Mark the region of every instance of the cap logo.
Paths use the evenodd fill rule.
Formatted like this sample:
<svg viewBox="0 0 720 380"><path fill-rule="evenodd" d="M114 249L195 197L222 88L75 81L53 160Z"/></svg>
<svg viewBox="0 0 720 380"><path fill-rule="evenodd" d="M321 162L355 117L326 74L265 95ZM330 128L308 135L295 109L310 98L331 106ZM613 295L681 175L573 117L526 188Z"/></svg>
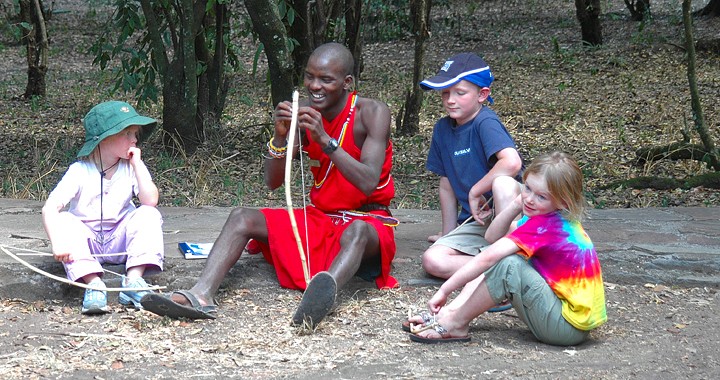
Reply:
<svg viewBox="0 0 720 380"><path fill-rule="evenodd" d="M124 106L120 108L120 111L123 112L127 113L130 112L128 107Z"/></svg>
<svg viewBox="0 0 720 380"><path fill-rule="evenodd" d="M446 61L440 70L443 71L447 72L450 68L450 66L455 62L453 61L447 60L449 61Z"/></svg>

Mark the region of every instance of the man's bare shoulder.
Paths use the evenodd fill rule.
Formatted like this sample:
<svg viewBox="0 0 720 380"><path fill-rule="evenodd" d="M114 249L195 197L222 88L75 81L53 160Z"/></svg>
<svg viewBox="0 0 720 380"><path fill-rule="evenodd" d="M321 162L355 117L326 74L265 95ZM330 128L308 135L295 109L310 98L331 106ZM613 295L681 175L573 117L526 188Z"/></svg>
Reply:
<svg viewBox="0 0 720 380"><path fill-rule="evenodd" d="M389 108L386 103L380 101L372 98L362 97L358 96L356 106L359 112L366 112L372 114L372 113L389 112Z"/></svg>

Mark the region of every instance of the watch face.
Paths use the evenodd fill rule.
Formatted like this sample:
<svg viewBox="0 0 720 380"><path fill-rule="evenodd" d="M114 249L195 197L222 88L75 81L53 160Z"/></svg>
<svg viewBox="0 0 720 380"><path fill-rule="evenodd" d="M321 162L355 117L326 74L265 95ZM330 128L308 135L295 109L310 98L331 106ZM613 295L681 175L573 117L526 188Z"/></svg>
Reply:
<svg viewBox="0 0 720 380"><path fill-rule="evenodd" d="M338 148L339 144L337 140L333 138L331 139L330 139L327 145L323 148L323 152L326 152L324 153L329 154L333 152Z"/></svg>

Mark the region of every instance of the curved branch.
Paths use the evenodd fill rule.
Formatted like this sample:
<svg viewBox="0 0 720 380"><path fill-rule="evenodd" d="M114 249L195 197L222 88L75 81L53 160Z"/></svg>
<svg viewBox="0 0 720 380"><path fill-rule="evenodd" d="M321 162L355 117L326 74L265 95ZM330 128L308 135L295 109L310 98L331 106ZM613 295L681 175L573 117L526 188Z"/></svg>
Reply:
<svg viewBox="0 0 720 380"><path fill-rule="evenodd" d="M679 160L688 159L706 163L717 171L720 170L720 166L718 162L717 152L708 151L701 145L682 142L676 142L666 145L646 147L639 148L636 152L638 163L641 165L647 162L657 161L663 159Z"/></svg>
<svg viewBox="0 0 720 380"><path fill-rule="evenodd" d="M141 0L140 3L144 15L146 20L146 25L152 49L152 55L159 73L164 76L167 72L169 63L169 59L167 55L167 50L162 41L162 35L160 31L160 22L156 16L156 13L149 0ZM177 46L173 46L175 52L177 50ZM177 39L173 37L173 42Z"/></svg>

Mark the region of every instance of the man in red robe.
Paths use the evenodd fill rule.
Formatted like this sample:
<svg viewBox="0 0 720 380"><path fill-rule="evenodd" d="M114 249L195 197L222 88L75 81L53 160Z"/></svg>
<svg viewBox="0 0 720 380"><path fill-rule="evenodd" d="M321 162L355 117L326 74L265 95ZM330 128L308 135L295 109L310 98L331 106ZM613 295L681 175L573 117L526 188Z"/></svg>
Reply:
<svg viewBox="0 0 720 380"><path fill-rule="evenodd" d="M304 290L303 298L293 317L293 324L315 326L333 309L338 288L344 285L355 275L374 280L379 288L394 288L398 283L389 273L396 250L393 227L397 224L388 207L394 196L394 183L391 175L392 151L389 108L383 102L358 96L354 90L353 57L348 49L336 42L319 46L311 55L304 71L304 84L308 96L299 109L297 118L298 136L295 142L287 144L293 107L288 101L277 104L274 115L274 135L267 144L268 152L264 164L265 181L269 188L276 189L283 183L285 172L285 155L296 155L300 146L307 154L314 180L310 195L310 205L294 212L311 281L306 284L303 265L287 209L263 209L237 208L232 211L214 245L198 281L189 291L176 291L170 297L152 293L143 298L142 306L151 312L172 317L201 318L214 318L216 311L213 299L224 277L240 257L248 242L254 251L261 251L268 262L274 266L280 286Z"/></svg>

